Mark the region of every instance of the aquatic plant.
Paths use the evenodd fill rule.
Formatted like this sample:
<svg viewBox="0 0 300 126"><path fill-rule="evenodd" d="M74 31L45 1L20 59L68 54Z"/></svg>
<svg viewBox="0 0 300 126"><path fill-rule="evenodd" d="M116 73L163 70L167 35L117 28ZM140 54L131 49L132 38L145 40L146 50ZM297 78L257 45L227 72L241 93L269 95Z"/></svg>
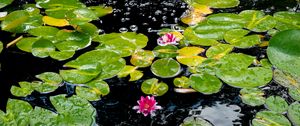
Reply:
<svg viewBox="0 0 300 126"><path fill-rule="evenodd" d="M157 104L156 99L155 101L154 96L149 97L151 96L144 97L142 96L141 95L140 100L137 101L138 105L133 107L134 110L137 110L137 113L141 113L145 116L149 115L153 116L155 115L155 111L161 109L162 109L162 107L158 105Z"/></svg>

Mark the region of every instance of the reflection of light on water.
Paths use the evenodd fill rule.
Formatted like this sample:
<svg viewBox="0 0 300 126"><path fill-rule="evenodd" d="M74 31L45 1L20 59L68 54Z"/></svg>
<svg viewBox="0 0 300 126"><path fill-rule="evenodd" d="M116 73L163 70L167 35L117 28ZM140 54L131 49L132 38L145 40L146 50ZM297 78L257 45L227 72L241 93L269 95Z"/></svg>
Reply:
<svg viewBox="0 0 300 126"><path fill-rule="evenodd" d="M206 107L201 106L197 109L192 110L189 112L195 115L201 115L199 116L209 121L216 126L226 126L243 125L239 122L241 119L240 117L244 115L239 112L241 112L241 108L239 106L235 105L230 105L226 103L217 102L211 106L204 106Z"/></svg>

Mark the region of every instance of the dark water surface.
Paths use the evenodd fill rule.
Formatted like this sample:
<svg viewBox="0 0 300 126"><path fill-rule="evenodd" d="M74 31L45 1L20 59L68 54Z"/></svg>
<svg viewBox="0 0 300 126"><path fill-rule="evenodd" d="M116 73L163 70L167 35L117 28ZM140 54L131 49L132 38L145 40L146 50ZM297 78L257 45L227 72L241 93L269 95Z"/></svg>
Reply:
<svg viewBox="0 0 300 126"><path fill-rule="evenodd" d="M132 108L136 103L140 96L144 96L140 88L141 82L145 79L155 77L148 68L143 69L145 76L140 80L136 82L127 82L128 78L117 79L116 77L105 81L110 85L111 93L100 100L96 102L91 102L97 110L97 124L105 126L117 125L122 126L147 126L152 125L175 126L180 124L184 118L193 115L199 115L208 120L217 126L249 126L251 120L259 110L265 107L250 107L242 103L239 97L239 89L231 87L225 84L220 92L213 95L204 95L199 93L185 94L180 94L173 92L173 79L160 79L167 83L170 87L168 92L163 96L157 98L158 103L164 108L156 113L158 114L154 117L145 117L141 114L137 114ZM180 17L187 8L186 4L178 0L81 0L88 5L92 5L105 4L114 8L114 13L92 22L106 33L117 32L134 31L145 34L149 37L149 44L145 49L153 49L156 45L157 36L156 31L162 28L176 28L175 24L180 24ZM66 61L60 62L47 58L43 59L34 57L30 54L21 51L13 47L3 51L0 55L0 61L1 65L0 70L0 109L5 110L6 102L8 98L16 98L10 94L10 87L17 84L20 81L31 81L35 80L35 75L48 71L57 72ZM242 0L240 6L229 9L215 10L215 12L238 12L248 9L253 9L264 10L268 15L278 11L287 10L292 11L296 9L296 2L292 0ZM35 92L31 95L25 98L19 98L30 102L33 106L38 105L50 109L52 108L48 98L51 96L63 93L73 94L74 88L66 84L54 92L46 94L42 94ZM284 88L272 82L264 88L268 95L278 94L291 102ZM245 50L234 50L237 52L241 52L259 57L265 56L265 49L253 48ZM0 31L0 40L6 44L18 36L12 37L11 33ZM18 8L21 4L34 3L34 0L16 0L14 3L6 8ZM84 52L93 49L95 45L76 53L77 56Z"/></svg>

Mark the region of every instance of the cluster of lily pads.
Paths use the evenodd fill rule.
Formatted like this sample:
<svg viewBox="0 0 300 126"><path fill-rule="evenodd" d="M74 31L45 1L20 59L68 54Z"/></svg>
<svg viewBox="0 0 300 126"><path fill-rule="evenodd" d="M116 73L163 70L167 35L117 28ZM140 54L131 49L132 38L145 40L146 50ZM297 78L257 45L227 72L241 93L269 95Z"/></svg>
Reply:
<svg viewBox="0 0 300 126"><path fill-rule="evenodd" d="M159 78L173 78L175 88L190 89L208 95L219 92L222 88L223 82L233 87L241 88L240 95L243 102L251 106L265 105L268 110L258 112L252 123L254 126L267 125L291 125L290 121L296 125L300 125L300 103L300 53L299 48L300 30L300 13L283 11L268 15L261 11L255 10L246 10L239 13L221 13L213 14L213 8L228 8L238 6L239 0L202 0L186 1L191 7L189 12L181 20L188 25L182 33L173 29L164 29L159 33L158 44L153 50L142 49L148 45L148 38L144 34L132 32L120 33L99 34L99 29L89 22L112 12L112 8L103 6L86 6L77 0L36 0L36 4L26 4L23 10L14 11L5 16L0 18L2 30L20 35L17 39L6 45L8 47L15 44L21 50L31 53L35 56L41 58L49 57L61 61L73 58L65 63L59 73L47 72L36 75L37 81L19 83L19 87L13 86L10 93L21 98L29 95L35 90L41 92L51 92L57 89L61 84L66 82L76 86L76 94L69 98L60 95L49 98L56 109L58 114L39 107L32 108L28 103L20 100L9 99L6 113L0 111L0 125L49 125L91 125L95 124L95 110L88 101L94 101L99 100L110 92L109 85L104 81L115 76L122 78L129 76L129 81L136 81L141 79L144 75L140 68L149 68L157 78L146 78L141 85L141 91L148 95L163 96L169 89L170 84L162 82ZM270 96L266 99L262 88L273 80L287 88L294 102L289 105L284 99L278 96ZM257 57L232 51L250 48L267 48L267 57ZM77 50L83 49L91 45L92 41L100 44L94 50L86 52L75 58L73 56ZM200 122L209 125L205 120L198 118L187 118L182 125L196 124ZM164 42L166 34L173 40ZM12 1L0 3L1 8ZM126 64L126 57L130 57L130 64ZM186 67L187 71L184 75L181 75ZM264 36L271 36L271 41ZM286 111L289 120L285 117Z"/></svg>

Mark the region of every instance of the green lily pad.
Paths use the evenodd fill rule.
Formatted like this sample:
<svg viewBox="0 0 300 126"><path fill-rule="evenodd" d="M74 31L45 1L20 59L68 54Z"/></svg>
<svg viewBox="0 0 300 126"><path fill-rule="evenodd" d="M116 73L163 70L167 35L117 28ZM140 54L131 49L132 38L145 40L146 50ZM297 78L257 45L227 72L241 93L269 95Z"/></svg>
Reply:
<svg viewBox="0 0 300 126"><path fill-rule="evenodd" d="M84 87L82 86L77 86L76 89L76 94L80 97L90 101L95 101L100 99L102 95L103 96L107 95L110 92L109 85L105 82L99 79L97 79L87 83Z"/></svg>
<svg viewBox="0 0 300 126"><path fill-rule="evenodd" d="M6 108L6 113L0 110L0 125L3 126L25 126L29 124L30 118L30 113L32 110L32 108L30 104L24 101L11 99L8 99L7 105Z"/></svg>
<svg viewBox="0 0 300 126"><path fill-rule="evenodd" d="M195 67L196 71L196 73L208 73L212 75L215 75L217 67L218 67L218 62L217 62L218 60L210 58L208 58L199 65Z"/></svg>
<svg viewBox="0 0 300 126"><path fill-rule="evenodd" d="M139 49L135 51L132 55L130 60L131 64L135 65L133 66L142 67L147 67L151 65L153 60L155 57L154 53L151 51Z"/></svg>
<svg viewBox="0 0 300 126"><path fill-rule="evenodd" d="M12 3L14 1L12 0L1 0L0 4L0 8L2 8Z"/></svg>
<svg viewBox="0 0 300 126"><path fill-rule="evenodd" d="M165 94L168 90L168 85L166 83L162 82L159 82L158 84L158 79L154 78L150 79L148 79L143 82L141 86L142 93L143 91L145 94L149 94L157 96L161 96Z"/></svg>
<svg viewBox="0 0 300 126"><path fill-rule="evenodd" d="M184 76L180 76L182 77L178 77L173 80L173 82L176 87L183 88L189 88L190 84L188 82L189 80L190 79Z"/></svg>
<svg viewBox="0 0 300 126"><path fill-rule="evenodd" d="M44 26L39 26L41 27L37 27L32 29L28 31L28 33L34 36L46 38L44 39L54 39L54 38L59 30L60 29L54 28L56 27Z"/></svg>
<svg viewBox="0 0 300 126"><path fill-rule="evenodd" d="M299 101L300 101L300 89L289 88L289 93L288 91L289 94L294 100Z"/></svg>
<svg viewBox="0 0 300 126"><path fill-rule="evenodd" d="M229 8L233 7L238 6L240 2L238 1L240 0L195 0L196 3L209 6L213 8Z"/></svg>
<svg viewBox="0 0 300 126"><path fill-rule="evenodd" d="M242 24L238 24L230 21L222 22L211 23L208 21L204 21L199 23L195 26L193 30L195 31L196 35L200 38L207 39L220 40L224 39L224 34L229 30L234 29L238 29L243 27L243 25Z"/></svg>
<svg viewBox="0 0 300 126"><path fill-rule="evenodd" d="M271 96L267 98L266 101L266 107L270 110L274 112L280 113L280 114L286 111L287 111L288 107L288 105L286 101L282 97L276 96Z"/></svg>
<svg viewBox="0 0 300 126"><path fill-rule="evenodd" d="M97 17L101 17L111 13L113 12L113 8L112 7L108 7L101 5L97 6L89 6L88 9L92 10L96 15Z"/></svg>
<svg viewBox="0 0 300 126"><path fill-rule="evenodd" d="M216 74L216 75L226 83L230 85L230 86L243 88L248 87L254 87L263 86L269 83L272 79L272 72L271 68L263 67L249 67L255 59L255 57L239 53L232 53L225 56L219 60L218 64L220 65L218 69L217 67Z"/></svg>
<svg viewBox="0 0 300 126"><path fill-rule="evenodd" d="M30 52L31 54L32 50L32 45L38 40L40 39L36 37L26 37L28 38L23 38L16 44L19 49L26 52Z"/></svg>
<svg viewBox="0 0 300 126"><path fill-rule="evenodd" d="M162 58L164 59L159 59L153 62L153 64L151 66L151 71L154 75L164 78L169 78L173 77L177 75L181 72L181 67L179 63L175 60L170 58Z"/></svg>
<svg viewBox="0 0 300 126"><path fill-rule="evenodd" d="M104 79L108 79L113 77L117 75L125 66L126 65L126 61L122 58L119 59L119 60L103 65L101 74L100 75L98 78Z"/></svg>
<svg viewBox="0 0 300 126"><path fill-rule="evenodd" d="M23 29L20 30L21 25L26 21L28 20L29 16L28 12L23 10L19 10L17 11L16 11L9 13L1 23L1 26L2 30L16 33L22 33L23 31Z"/></svg>
<svg viewBox="0 0 300 126"><path fill-rule="evenodd" d="M278 84L291 89L300 89L300 77L298 76L294 76L288 73L282 71L278 69L274 69L273 74L273 78L276 83L278 83Z"/></svg>
<svg viewBox="0 0 300 126"><path fill-rule="evenodd" d="M57 120L58 114L55 113L49 110L36 106L32 112L30 114L30 126L39 126L37 125L50 126L57 125Z"/></svg>
<svg viewBox="0 0 300 126"><path fill-rule="evenodd" d="M188 83L190 84L192 88L204 94L213 94L219 92L222 86L222 82L215 76L210 74L204 73L200 74L195 74L191 75Z"/></svg>
<svg viewBox="0 0 300 126"><path fill-rule="evenodd" d="M274 27L277 29L282 30L280 31L291 29L300 29L300 14L296 12L284 11L280 11L282 12L278 12L274 13L273 18L274 16L274 18L277 22L276 26Z"/></svg>
<svg viewBox="0 0 300 126"><path fill-rule="evenodd" d="M66 98L65 95L56 95L58 96L54 96L50 97L51 102L57 111L58 113L57 121L57 125L70 125L75 126L90 125L94 125L96 124L95 120L96 112L95 108L86 100L81 98L82 97L75 96L75 95L69 98Z"/></svg>
<svg viewBox="0 0 300 126"><path fill-rule="evenodd" d="M200 117L192 116L190 117L188 117L184 119L182 124L179 125L181 126L213 126L210 122Z"/></svg>
<svg viewBox="0 0 300 126"><path fill-rule="evenodd" d="M91 21L94 20L98 19L97 15L91 10L87 8L77 8L79 9L75 9L69 12L68 12L65 14L68 19L69 19L69 23L73 25L81 25Z"/></svg>
<svg viewBox="0 0 300 126"><path fill-rule="evenodd" d="M147 44L148 40L147 36L146 36L142 34L138 34L134 32L127 32L125 33L113 33L100 35L94 38L93 41L99 42L102 44L98 47L96 48L101 49L108 49L113 50L117 52L123 57L130 56L136 49L140 49L145 47Z"/></svg>
<svg viewBox="0 0 300 126"><path fill-rule="evenodd" d="M242 88L244 89L240 90L240 94L242 94L240 96L243 102L244 103L251 106L259 106L264 104L266 99L264 99L266 98L262 96L264 96L264 92L261 89L257 88Z"/></svg>
<svg viewBox="0 0 300 126"><path fill-rule="evenodd" d="M288 30L280 32L271 38L269 46L267 49L267 54L269 59L271 63L277 67L279 69L289 73L295 76L300 76L300 52L299 50L300 46L299 42L300 38L300 30Z"/></svg>
<svg viewBox="0 0 300 126"><path fill-rule="evenodd" d="M234 29L227 31L224 36L225 41L232 45L236 46L234 47L243 48L247 48L252 47L260 43L261 41L259 35L247 35L250 31L242 29Z"/></svg>
<svg viewBox="0 0 300 126"><path fill-rule="evenodd" d="M78 0L70 0L66 1L60 0L35 0L37 4L38 7L49 9L47 8L66 8L70 9L75 8L85 7L85 5Z"/></svg>
<svg viewBox="0 0 300 126"><path fill-rule="evenodd" d="M217 45L212 46L206 51L206 55L208 58L219 59L223 57L229 53L233 50L233 46L228 44L219 44Z"/></svg>
<svg viewBox="0 0 300 126"><path fill-rule="evenodd" d="M14 86L12 86L10 90L13 95L16 96L20 97L24 97L30 94L34 91L34 87L33 89L31 83L27 82L19 82L20 87Z"/></svg>
<svg viewBox="0 0 300 126"><path fill-rule="evenodd" d="M239 15L243 17L244 17L247 22L245 26L245 28L246 28L252 31L259 32L264 32L269 30L275 27L276 23L276 21L273 17L269 15L265 15L264 12L255 10L243 10Z"/></svg>
<svg viewBox="0 0 300 126"><path fill-rule="evenodd" d="M300 104L299 102L295 102L291 104L288 109L288 114L287 112L288 117L295 126L299 126L300 124L300 119L299 121L300 117Z"/></svg>
<svg viewBox="0 0 300 126"><path fill-rule="evenodd" d="M128 81L135 81L140 79L140 77L141 79L143 75L142 71L136 70L138 68L133 66L127 65L117 74L119 78L125 77L129 75L130 75L130 80Z"/></svg>
<svg viewBox="0 0 300 126"><path fill-rule="evenodd" d="M80 25L79 25L75 27L76 30L81 33L87 34L88 36L95 37L97 34L98 36L99 31L98 33L99 30L94 24L90 23L85 23Z"/></svg>
<svg viewBox="0 0 300 126"><path fill-rule="evenodd" d="M241 16L237 14L229 13L217 13L219 14L214 14L210 15L207 17L207 21L210 23L221 23L219 24L226 23L224 24L229 23L233 23L243 25L246 23L246 20Z"/></svg>
<svg viewBox="0 0 300 126"><path fill-rule="evenodd" d="M37 78L43 81L44 82L49 83L47 84L57 85L61 83L63 81L60 75L56 73L52 72L45 72L40 74L35 76L37 77L35 78Z"/></svg>
<svg viewBox="0 0 300 126"><path fill-rule="evenodd" d="M91 43L91 37L86 35L86 34L74 31L68 31L60 30L56 35L56 39L55 46L61 51L73 51L82 49L90 45Z"/></svg>
<svg viewBox="0 0 300 126"><path fill-rule="evenodd" d="M0 54L2 52L3 48L3 44L0 40Z"/></svg>
<svg viewBox="0 0 300 126"><path fill-rule="evenodd" d="M50 52L51 52L55 51L55 47L51 41L46 39L40 39L38 40L32 44L32 50L31 50L33 55L37 57L44 58L48 57Z"/></svg>
<svg viewBox="0 0 300 126"><path fill-rule="evenodd" d="M284 116L280 114L270 111L260 111L262 112L258 112L255 117L252 121L252 125L255 126L291 126L291 125L288 119Z"/></svg>
<svg viewBox="0 0 300 126"><path fill-rule="evenodd" d="M173 58L177 56L178 54L177 52L178 48L174 45L168 45L164 46L158 46L153 49L154 54L158 57L161 58Z"/></svg>
<svg viewBox="0 0 300 126"><path fill-rule="evenodd" d="M107 76L107 77L112 76L122 70L122 66L125 65L120 57L116 52L109 50L94 50L83 54L76 59L69 62L64 65L64 67L74 68L76 69L66 70L60 70L60 74L63 78L65 80L72 83L78 84L82 84L87 82L97 77L101 72L105 70L105 71L102 77ZM106 65L110 65L110 66L104 69L103 67L108 66ZM111 72L109 71L112 70ZM109 74L112 73L114 74Z"/></svg>
<svg viewBox="0 0 300 126"><path fill-rule="evenodd" d="M217 40L207 38L203 38L200 34L200 36L198 36L192 27L189 27L185 29L183 34L184 36L184 37L183 41L188 44L196 45L207 46L215 45L219 43Z"/></svg>
<svg viewBox="0 0 300 126"><path fill-rule="evenodd" d="M73 56L75 53L75 51L67 51L63 50L65 51L53 51L49 53L50 57L52 58L60 61L68 59L72 57L73 57Z"/></svg>

